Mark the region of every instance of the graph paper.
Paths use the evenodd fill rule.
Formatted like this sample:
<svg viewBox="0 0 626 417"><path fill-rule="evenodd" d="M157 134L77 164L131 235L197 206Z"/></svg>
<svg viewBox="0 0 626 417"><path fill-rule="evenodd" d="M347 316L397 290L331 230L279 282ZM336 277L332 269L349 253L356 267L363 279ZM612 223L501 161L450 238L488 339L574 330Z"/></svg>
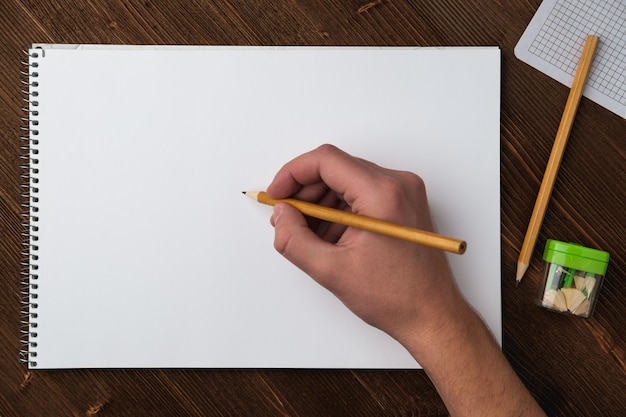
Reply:
<svg viewBox="0 0 626 417"><path fill-rule="evenodd" d="M567 86L571 86L587 35L598 35L600 40L583 95L626 119L626 0L544 0L515 48L515 53L518 58Z"/></svg>

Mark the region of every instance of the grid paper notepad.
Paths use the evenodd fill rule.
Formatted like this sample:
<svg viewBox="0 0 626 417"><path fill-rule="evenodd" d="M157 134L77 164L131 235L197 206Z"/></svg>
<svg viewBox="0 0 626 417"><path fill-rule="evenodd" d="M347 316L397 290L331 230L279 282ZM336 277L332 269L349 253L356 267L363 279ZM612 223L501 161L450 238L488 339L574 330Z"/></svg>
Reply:
<svg viewBox="0 0 626 417"><path fill-rule="evenodd" d="M626 3L622 0L544 0L515 48L515 53L518 58L566 85L571 86L584 43L586 35L596 35L601 38L583 94L590 99L621 116L626 118Z"/></svg>
<svg viewBox="0 0 626 417"><path fill-rule="evenodd" d="M385 166L418 172L427 184L431 208L440 233L465 239L469 244L466 254L448 256L462 291L501 342L500 266L500 50L496 48L329 48L43 46L30 49L30 125L30 197L30 267L24 284L28 292L23 359L33 368L414 368L419 366L403 347L384 333L363 323L332 295L280 256L273 248L273 229L269 223L271 209L241 194L243 190L263 190L285 162L328 141L349 152Z"/></svg>

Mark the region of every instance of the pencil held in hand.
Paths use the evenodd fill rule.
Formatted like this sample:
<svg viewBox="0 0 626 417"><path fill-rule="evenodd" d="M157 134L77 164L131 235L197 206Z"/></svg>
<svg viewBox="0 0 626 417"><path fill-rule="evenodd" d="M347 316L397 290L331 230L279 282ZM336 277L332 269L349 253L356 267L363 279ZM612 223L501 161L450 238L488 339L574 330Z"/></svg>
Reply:
<svg viewBox="0 0 626 417"><path fill-rule="evenodd" d="M273 206L278 203L287 203L299 210L302 214L319 219L384 235L439 249L458 254L463 254L466 249L466 242L434 233L412 228L377 219L323 206L308 202L294 199L274 199L264 192L242 192L246 195L261 203Z"/></svg>

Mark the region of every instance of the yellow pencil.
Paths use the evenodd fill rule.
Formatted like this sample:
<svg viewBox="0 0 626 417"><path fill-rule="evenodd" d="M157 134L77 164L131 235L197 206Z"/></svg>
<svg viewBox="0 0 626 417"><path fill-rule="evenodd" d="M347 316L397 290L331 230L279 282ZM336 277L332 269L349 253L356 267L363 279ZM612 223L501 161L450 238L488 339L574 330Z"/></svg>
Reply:
<svg viewBox="0 0 626 417"><path fill-rule="evenodd" d="M564 111L542 181L518 260L516 279L516 286L520 282L528 267L545 214L563 155L578 107L599 39L597 36L589 35L586 40Z"/></svg>
<svg viewBox="0 0 626 417"><path fill-rule="evenodd" d="M434 233L412 228L373 218L355 214L295 199L274 199L264 192L245 192L243 193L261 203L273 206L278 203L286 203L291 205L307 216L364 230L451 252L458 254L463 254L466 249L466 242Z"/></svg>

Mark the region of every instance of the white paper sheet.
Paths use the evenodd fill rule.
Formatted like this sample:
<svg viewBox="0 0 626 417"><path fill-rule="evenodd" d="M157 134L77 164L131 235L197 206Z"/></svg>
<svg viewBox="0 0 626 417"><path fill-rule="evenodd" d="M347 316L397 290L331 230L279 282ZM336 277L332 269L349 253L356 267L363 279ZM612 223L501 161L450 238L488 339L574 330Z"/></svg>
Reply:
<svg viewBox="0 0 626 417"><path fill-rule="evenodd" d="M283 163L327 141L384 166L417 172L425 179L435 219L441 233L467 240L467 253L448 257L464 293L501 341L499 172L500 52L497 48L393 48L99 47L82 45L37 49L37 124L38 193L36 271L37 334L34 360L37 368L128 367L411 368L419 366L396 341L359 320L331 295L274 251L270 209L240 194L244 190L264 189Z"/></svg>

